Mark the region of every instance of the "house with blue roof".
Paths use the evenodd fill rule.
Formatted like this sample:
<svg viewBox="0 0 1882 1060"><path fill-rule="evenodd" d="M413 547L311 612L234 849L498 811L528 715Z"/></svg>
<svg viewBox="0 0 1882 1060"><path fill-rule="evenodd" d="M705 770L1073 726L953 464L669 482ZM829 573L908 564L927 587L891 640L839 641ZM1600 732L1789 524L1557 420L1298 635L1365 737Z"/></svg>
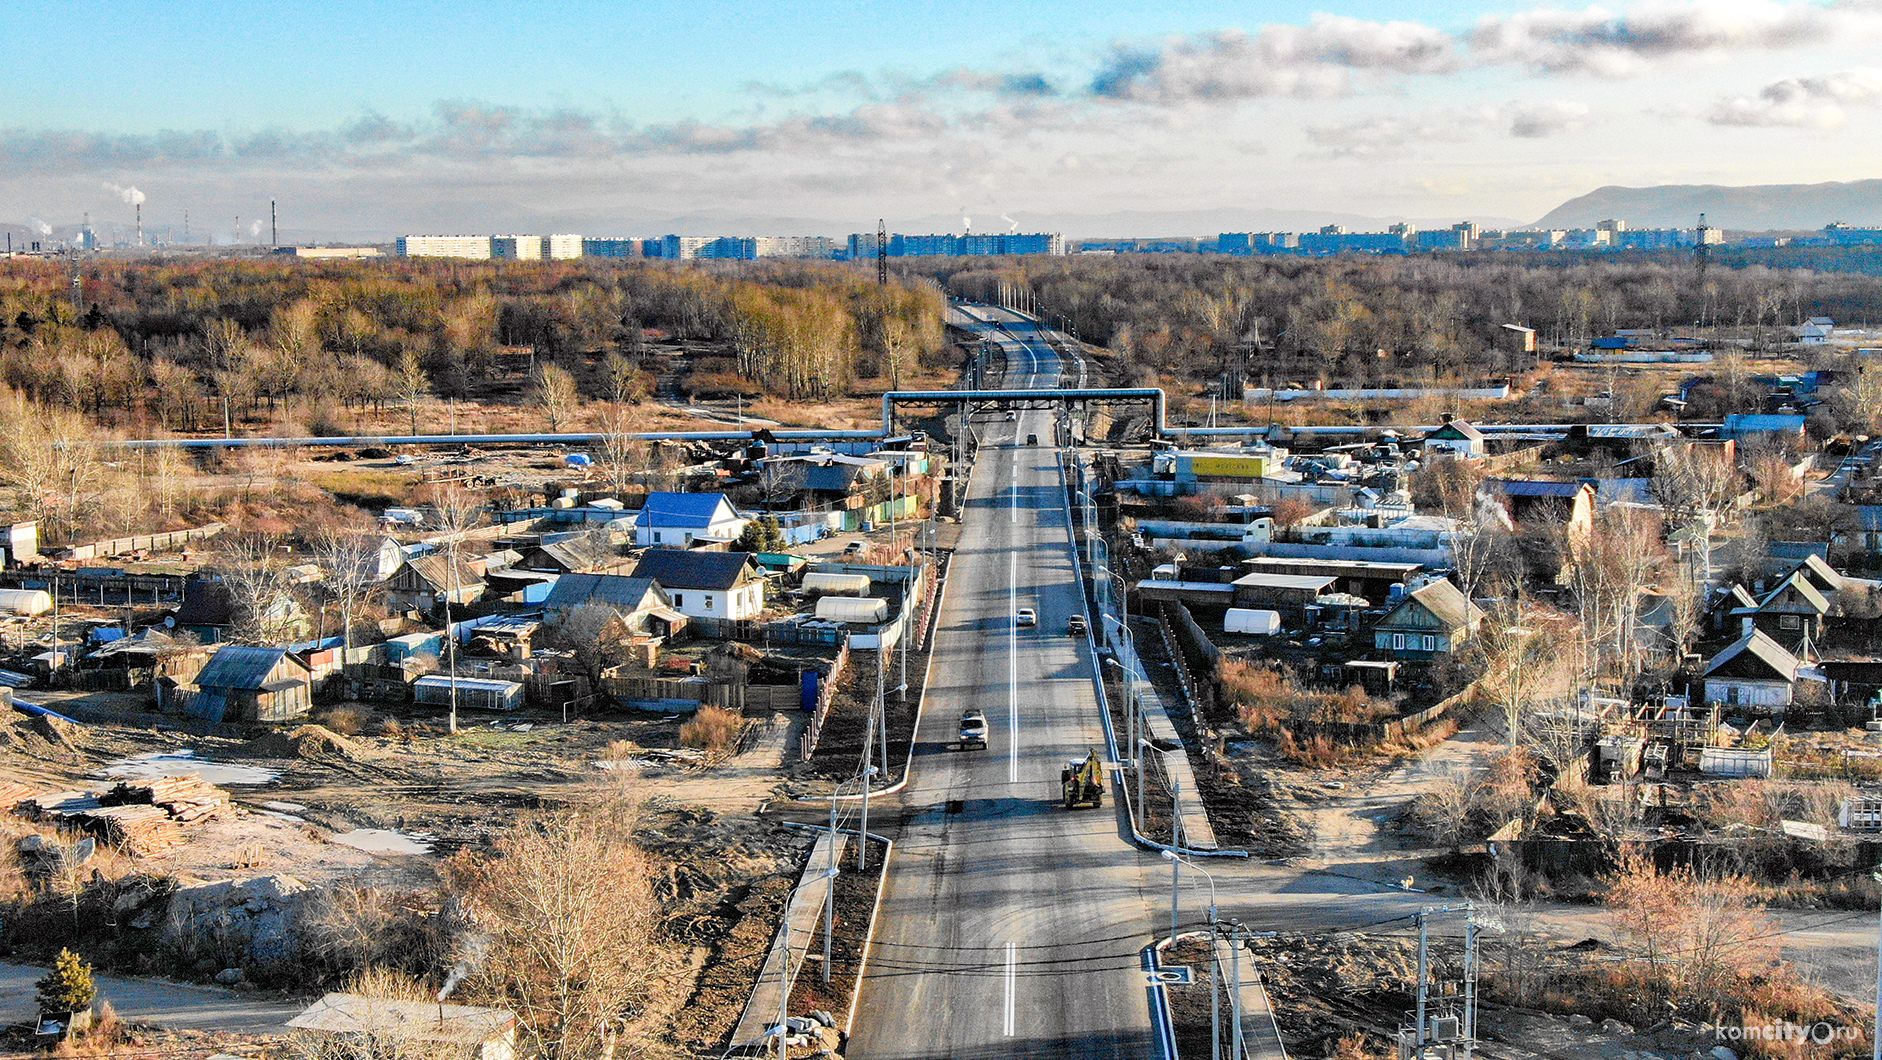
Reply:
<svg viewBox="0 0 1882 1060"><path fill-rule="evenodd" d="M746 524L723 494L703 493L654 492L649 494L636 519L636 544L641 547L687 548L697 541L731 541L737 538Z"/></svg>

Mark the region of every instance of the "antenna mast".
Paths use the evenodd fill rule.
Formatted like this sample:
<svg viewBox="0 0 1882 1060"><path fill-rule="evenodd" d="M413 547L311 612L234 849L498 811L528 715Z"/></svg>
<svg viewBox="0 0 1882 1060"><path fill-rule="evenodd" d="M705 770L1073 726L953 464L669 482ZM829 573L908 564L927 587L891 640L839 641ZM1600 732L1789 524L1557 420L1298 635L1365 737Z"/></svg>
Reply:
<svg viewBox="0 0 1882 1060"><path fill-rule="evenodd" d="M877 278L879 286L886 286L888 279L888 239L885 219L879 217L878 240L876 249L877 265Z"/></svg>

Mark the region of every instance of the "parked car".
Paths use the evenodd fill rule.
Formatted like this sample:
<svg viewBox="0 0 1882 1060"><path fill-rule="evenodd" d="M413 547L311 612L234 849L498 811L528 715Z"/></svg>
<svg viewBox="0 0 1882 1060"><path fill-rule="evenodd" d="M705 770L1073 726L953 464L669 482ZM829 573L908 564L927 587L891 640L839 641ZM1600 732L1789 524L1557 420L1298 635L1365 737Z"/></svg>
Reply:
<svg viewBox="0 0 1882 1060"><path fill-rule="evenodd" d="M1016 613L1016 625L1023 627L1037 626L1037 612L1032 608L1019 608Z"/></svg>
<svg viewBox="0 0 1882 1060"><path fill-rule="evenodd" d="M859 540L851 540L845 547L843 554L847 556L853 556L862 553L866 547L866 542Z"/></svg>

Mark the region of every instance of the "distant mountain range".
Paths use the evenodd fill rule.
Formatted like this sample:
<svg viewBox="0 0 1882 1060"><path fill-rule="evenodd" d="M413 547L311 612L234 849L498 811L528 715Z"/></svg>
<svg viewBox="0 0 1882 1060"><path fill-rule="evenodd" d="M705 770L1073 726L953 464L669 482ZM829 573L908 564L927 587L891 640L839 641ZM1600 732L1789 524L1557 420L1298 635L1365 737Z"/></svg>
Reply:
<svg viewBox="0 0 1882 1060"><path fill-rule="evenodd" d="M1639 188L1608 186L1569 200L1533 223L1535 228L1590 228L1603 219L1623 219L1632 228L1693 228L1703 211L1709 226L1744 231L1814 230L1838 221L1861 227L1882 226L1882 179L1841 183L1734 186L1702 185L1668 185Z"/></svg>

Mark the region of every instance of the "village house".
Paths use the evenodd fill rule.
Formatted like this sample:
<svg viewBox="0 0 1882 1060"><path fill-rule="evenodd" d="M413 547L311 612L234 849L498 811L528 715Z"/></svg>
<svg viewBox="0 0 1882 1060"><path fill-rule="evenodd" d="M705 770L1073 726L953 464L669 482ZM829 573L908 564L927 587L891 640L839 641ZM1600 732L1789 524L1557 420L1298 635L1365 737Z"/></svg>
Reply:
<svg viewBox="0 0 1882 1060"><path fill-rule="evenodd" d="M691 618L722 619L745 619L755 617L764 609L764 580L747 553L706 552L656 548L646 552L635 569L633 577L654 581L663 589L673 608Z"/></svg>
<svg viewBox="0 0 1882 1060"><path fill-rule="evenodd" d="M672 601L658 581L648 577L590 574L567 574L558 579L544 605L544 621L551 625L559 625L577 608L600 605L619 615L630 633L669 637L687 625L686 616L674 608Z"/></svg>
<svg viewBox="0 0 1882 1060"><path fill-rule="evenodd" d="M237 721L279 723L305 718L311 707L311 685L309 668L286 649L230 645L222 647L195 676L196 691L185 709L190 716L214 722Z"/></svg>
<svg viewBox="0 0 1882 1060"><path fill-rule="evenodd" d="M1436 579L1410 592L1374 626L1374 649L1394 659L1406 661L1428 661L1455 651L1476 632L1485 616L1483 611L1448 580Z"/></svg>
<svg viewBox="0 0 1882 1060"><path fill-rule="evenodd" d="M480 572L468 561L443 554L433 554L407 560L387 583L385 595L386 608L392 612L409 611L428 612L439 606L448 598L453 605L462 605L478 599L483 595L486 584Z"/></svg>
<svg viewBox="0 0 1882 1060"><path fill-rule="evenodd" d="M269 601L266 615L252 615L250 606L241 601L233 588L223 581L209 578L191 578L184 583L182 602L176 611L165 619L165 628L192 635L204 645L226 641L244 626L252 625L280 631L285 637L304 634L308 624L304 611L293 597L285 593L277 594Z"/></svg>
<svg viewBox="0 0 1882 1060"><path fill-rule="evenodd" d="M697 541L729 542L737 539L747 521L741 518L724 495L713 493L654 492L649 494L636 519L636 544L640 547L656 547L685 548Z"/></svg>
<svg viewBox="0 0 1882 1060"><path fill-rule="evenodd" d="M1781 715L1791 703L1800 664L1796 657L1762 631L1755 629L1720 652L1711 660L1703 676L1705 702L1729 708L1740 707L1756 708Z"/></svg>
<svg viewBox="0 0 1882 1060"><path fill-rule="evenodd" d="M1812 653L1807 647L1821 642L1825 631L1826 619L1833 607L1830 601L1801 570L1791 574L1771 589L1745 619L1750 626L1763 632L1791 652L1807 656Z"/></svg>
<svg viewBox="0 0 1882 1060"><path fill-rule="evenodd" d="M1466 421L1455 419L1447 413L1440 427L1426 435L1424 441L1424 450L1428 457L1449 456L1464 459L1479 459L1485 454L1485 438L1481 431Z"/></svg>
<svg viewBox="0 0 1882 1060"><path fill-rule="evenodd" d="M613 543L607 530L574 535L530 548L512 566L521 570L562 574L581 572L609 572L628 563Z"/></svg>

